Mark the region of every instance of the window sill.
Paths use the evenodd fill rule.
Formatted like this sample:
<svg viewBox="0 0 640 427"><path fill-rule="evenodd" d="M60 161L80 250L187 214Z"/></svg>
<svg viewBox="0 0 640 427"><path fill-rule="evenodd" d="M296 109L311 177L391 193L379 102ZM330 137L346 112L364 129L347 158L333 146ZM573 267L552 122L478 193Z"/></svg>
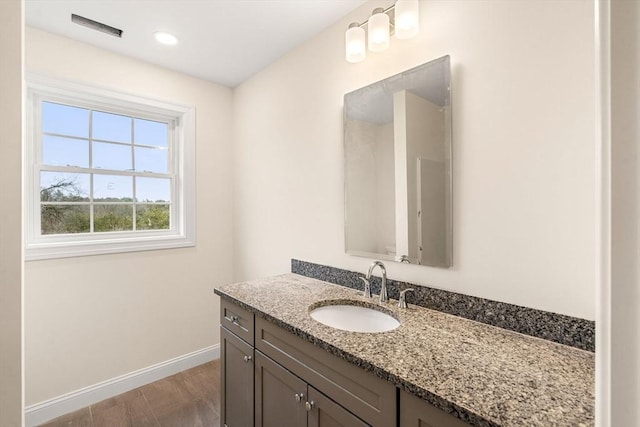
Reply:
<svg viewBox="0 0 640 427"><path fill-rule="evenodd" d="M118 239L89 241L56 243L32 243L28 245L25 250L25 261L30 261L98 255L144 251L190 247L196 246L195 239L182 236L153 236L155 237L141 238L139 237Z"/></svg>

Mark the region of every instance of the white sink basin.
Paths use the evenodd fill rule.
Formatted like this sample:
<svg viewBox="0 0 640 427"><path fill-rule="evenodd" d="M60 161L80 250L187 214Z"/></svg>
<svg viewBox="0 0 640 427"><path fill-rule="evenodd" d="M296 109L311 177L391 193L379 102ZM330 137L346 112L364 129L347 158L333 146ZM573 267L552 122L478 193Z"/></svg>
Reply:
<svg viewBox="0 0 640 427"><path fill-rule="evenodd" d="M342 304L335 304L321 306L310 310L310 316L315 320L328 326L345 331L376 333L389 331L397 328L400 324L398 320L388 314L373 308Z"/></svg>

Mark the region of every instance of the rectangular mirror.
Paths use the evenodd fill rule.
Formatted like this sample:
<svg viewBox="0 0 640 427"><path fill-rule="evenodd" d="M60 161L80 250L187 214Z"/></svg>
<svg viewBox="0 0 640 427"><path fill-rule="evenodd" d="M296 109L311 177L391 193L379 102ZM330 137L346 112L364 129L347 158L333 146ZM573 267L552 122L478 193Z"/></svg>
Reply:
<svg viewBox="0 0 640 427"><path fill-rule="evenodd" d="M345 232L346 250L347 254L444 268L452 266L451 112L450 81L450 57L445 56L347 94L344 99L345 207Z"/></svg>

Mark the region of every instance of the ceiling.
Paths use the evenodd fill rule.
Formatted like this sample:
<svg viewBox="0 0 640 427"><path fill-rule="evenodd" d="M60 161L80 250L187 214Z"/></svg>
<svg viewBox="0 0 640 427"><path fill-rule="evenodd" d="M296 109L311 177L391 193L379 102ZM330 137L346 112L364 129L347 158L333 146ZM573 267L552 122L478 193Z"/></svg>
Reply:
<svg viewBox="0 0 640 427"><path fill-rule="evenodd" d="M230 87L235 87L291 50L320 32L366 1L364 0L25 0L26 25L61 35ZM70 14L76 14L124 30L121 39L72 23ZM166 31L178 37L179 43L175 46L159 45L152 36L155 31Z"/></svg>

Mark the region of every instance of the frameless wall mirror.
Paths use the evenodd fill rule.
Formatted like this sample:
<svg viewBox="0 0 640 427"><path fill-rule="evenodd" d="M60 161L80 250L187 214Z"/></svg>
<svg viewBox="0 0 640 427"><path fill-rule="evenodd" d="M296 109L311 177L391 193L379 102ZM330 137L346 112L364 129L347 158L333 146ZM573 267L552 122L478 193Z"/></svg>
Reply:
<svg viewBox="0 0 640 427"><path fill-rule="evenodd" d="M346 250L348 254L436 267L451 267L452 261L451 118L450 75L450 57L445 56L347 94L344 98L345 208Z"/></svg>

